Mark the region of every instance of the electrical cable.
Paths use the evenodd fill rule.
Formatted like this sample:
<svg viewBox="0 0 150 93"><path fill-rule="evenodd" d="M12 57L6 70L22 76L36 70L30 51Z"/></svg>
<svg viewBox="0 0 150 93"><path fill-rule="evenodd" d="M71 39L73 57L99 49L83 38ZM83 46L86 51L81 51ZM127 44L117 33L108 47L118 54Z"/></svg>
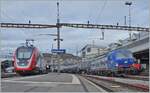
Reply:
<svg viewBox="0 0 150 93"><path fill-rule="evenodd" d="M97 23L99 17L99 21L101 18L101 16L106 6L107 2L107 0L105 0L105 1L97 17L95 20L95 23Z"/></svg>
<svg viewBox="0 0 150 93"><path fill-rule="evenodd" d="M1 18L3 16L9 19L10 21L15 22L13 17L8 16L2 9L1 12ZM24 34L26 34L23 29L19 28L19 29L23 31ZM3 21L2 20L2 22L3 22ZM27 39L27 36L26 37Z"/></svg>
<svg viewBox="0 0 150 93"><path fill-rule="evenodd" d="M95 21L96 21L95 23L99 22L97 21L100 20L101 18L101 16L106 6L107 2L107 0L105 0L105 1L97 17ZM100 38L100 40L104 40L104 31L102 29L102 38ZM99 18L99 19L98 20L98 18Z"/></svg>

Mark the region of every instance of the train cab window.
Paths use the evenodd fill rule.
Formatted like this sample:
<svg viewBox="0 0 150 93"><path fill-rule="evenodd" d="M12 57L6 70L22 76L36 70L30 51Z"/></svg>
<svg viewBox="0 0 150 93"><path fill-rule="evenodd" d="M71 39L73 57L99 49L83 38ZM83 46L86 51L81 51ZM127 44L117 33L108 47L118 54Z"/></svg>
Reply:
<svg viewBox="0 0 150 93"><path fill-rule="evenodd" d="M87 52L91 52L91 48L87 48Z"/></svg>
<svg viewBox="0 0 150 93"><path fill-rule="evenodd" d="M128 53L116 53L116 57L117 59L128 58L132 58L132 54Z"/></svg>
<svg viewBox="0 0 150 93"><path fill-rule="evenodd" d="M17 58L20 59L29 59L30 58L32 54L32 50L34 49L31 48L21 48L17 50Z"/></svg>

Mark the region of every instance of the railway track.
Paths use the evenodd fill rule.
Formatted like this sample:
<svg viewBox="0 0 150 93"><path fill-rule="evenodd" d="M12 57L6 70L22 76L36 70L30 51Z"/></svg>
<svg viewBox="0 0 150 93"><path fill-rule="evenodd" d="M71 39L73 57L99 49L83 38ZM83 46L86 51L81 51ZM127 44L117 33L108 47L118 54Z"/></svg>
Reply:
<svg viewBox="0 0 150 93"><path fill-rule="evenodd" d="M1 76L1 78L7 78L19 76L20 75L18 75L15 73L2 73Z"/></svg>
<svg viewBox="0 0 150 93"><path fill-rule="evenodd" d="M110 80L112 79L109 80L103 79L96 77L85 75L81 75L81 76L90 81L99 86L105 90L109 92L148 92L149 90L149 88L142 86L138 86L140 87L132 85L128 84L115 81Z"/></svg>
<svg viewBox="0 0 150 93"><path fill-rule="evenodd" d="M147 76L139 76L129 75L125 75L124 79L125 78L133 79L138 80L149 81L149 77Z"/></svg>

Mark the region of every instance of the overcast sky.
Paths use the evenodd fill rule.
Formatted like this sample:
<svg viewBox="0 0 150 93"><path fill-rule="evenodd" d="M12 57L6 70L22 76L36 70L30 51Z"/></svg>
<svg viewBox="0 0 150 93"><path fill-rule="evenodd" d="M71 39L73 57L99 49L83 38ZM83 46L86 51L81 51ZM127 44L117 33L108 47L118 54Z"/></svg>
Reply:
<svg viewBox="0 0 150 93"><path fill-rule="evenodd" d="M132 20L131 24L132 26L136 26L149 27L149 0L27 0L0 0L0 7L1 11L0 12L1 16L0 18L0 22L26 23L31 19L31 23L48 24L56 24L57 10L56 6L56 2L59 1L60 5L60 22L71 23L85 23L89 20L92 25L92 23L97 24L105 24L116 25L117 21L120 25L124 25L124 16L127 16L127 25L128 23L128 6L125 5L125 1L132 1L131 12L131 20ZM61 44L61 48L66 49L68 53L72 53L75 54L77 49L79 50L87 44L92 44L93 39L94 41L95 45L106 46L112 42L116 42L120 39L124 39L128 37L129 32L125 31L105 30L105 39L103 40L95 39L93 38L97 38L101 37L101 30L91 29L87 29L69 28L65 27L60 29L61 31L61 36L64 40ZM50 36L39 36L39 34L45 34L56 33L57 29L53 28L47 29L27 29L1 28L0 36L1 44L1 51L12 51L26 41L24 40L30 38L35 39L35 46L36 46L42 51L50 52L53 43L54 48L58 47L57 46L57 42L52 40L56 37Z"/></svg>

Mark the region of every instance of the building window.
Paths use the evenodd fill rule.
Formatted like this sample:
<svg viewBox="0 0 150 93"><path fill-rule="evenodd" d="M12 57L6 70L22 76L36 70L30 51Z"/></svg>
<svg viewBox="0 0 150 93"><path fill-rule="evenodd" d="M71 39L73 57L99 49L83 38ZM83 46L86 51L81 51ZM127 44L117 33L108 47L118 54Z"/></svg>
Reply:
<svg viewBox="0 0 150 93"><path fill-rule="evenodd" d="M91 48L87 48L87 52L91 52Z"/></svg>
<svg viewBox="0 0 150 93"><path fill-rule="evenodd" d="M82 52L82 57L85 57L86 53L84 52Z"/></svg>

